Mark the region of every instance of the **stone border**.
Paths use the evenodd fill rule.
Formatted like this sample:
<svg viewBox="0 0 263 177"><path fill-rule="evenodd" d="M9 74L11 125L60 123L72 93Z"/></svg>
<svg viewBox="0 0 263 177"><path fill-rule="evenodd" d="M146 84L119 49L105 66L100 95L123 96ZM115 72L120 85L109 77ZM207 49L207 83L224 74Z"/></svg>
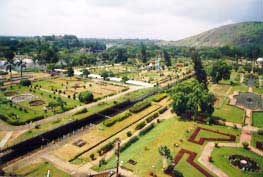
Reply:
<svg viewBox="0 0 263 177"><path fill-rule="evenodd" d="M190 137L188 140L190 142L195 143L201 145L203 145L205 141L233 141L233 143L236 139L236 136L231 134L224 133L217 131L205 128L197 127L194 132ZM206 130L204 131L212 132L216 134L224 135L229 137L228 139L226 138L201 138L197 141L196 139L195 141L196 136L198 135L201 130Z"/></svg>

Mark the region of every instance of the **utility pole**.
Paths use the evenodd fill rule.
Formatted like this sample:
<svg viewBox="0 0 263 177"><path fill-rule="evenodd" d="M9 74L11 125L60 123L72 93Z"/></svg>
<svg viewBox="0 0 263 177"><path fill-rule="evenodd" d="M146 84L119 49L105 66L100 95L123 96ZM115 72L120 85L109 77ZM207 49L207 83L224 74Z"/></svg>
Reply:
<svg viewBox="0 0 263 177"><path fill-rule="evenodd" d="M119 171L120 157L120 145L121 141L118 139L117 141L116 139L117 149L115 153L117 157L116 174L116 177L119 177Z"/></svg>

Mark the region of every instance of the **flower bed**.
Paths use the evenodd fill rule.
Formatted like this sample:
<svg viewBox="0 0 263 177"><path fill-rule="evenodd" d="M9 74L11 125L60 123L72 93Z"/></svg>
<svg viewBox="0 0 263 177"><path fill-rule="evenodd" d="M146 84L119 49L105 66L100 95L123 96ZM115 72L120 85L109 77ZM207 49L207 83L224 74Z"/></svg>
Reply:
<svg viewBox="0 0 263 177"><path fill-rule="evenodd" d="M230 155L232 156L228 156L230 157L228 158L232 165L233 165L244 171L252 171L250 172L258 171L260 168L258 164L253 160L248 157L247 157L240 155Z"/></svg>
<svg viewBox="0 0 263 177"><path fill-rule="evenodd" d="M203 145L205 141L233 141L233 143L236 139L236 136L231 134L223 133L221 132L208 129L199 127L197 127L194 132L190 137L188 140L189 141L193 143L200 144L198 145ZM201 130L203 130L211 132L217 134L228 136L230 138L200 138L199 140L195 140L196 136L198 135Z"/></svg>

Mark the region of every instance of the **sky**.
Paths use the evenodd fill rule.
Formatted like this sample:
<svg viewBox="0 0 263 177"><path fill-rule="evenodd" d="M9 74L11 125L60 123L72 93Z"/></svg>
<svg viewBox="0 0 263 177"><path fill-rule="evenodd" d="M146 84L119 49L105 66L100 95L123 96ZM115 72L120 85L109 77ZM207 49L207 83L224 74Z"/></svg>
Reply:
<svg viewBox="0 0 263 177"><path fill-rule="evenodd" d="M263 0L0 0L0 35L17 35L21 36L74 34L79 37L102 38L147 38L152 39L175 40L181 39L222 25L246 21L263 21Z"/></svg>

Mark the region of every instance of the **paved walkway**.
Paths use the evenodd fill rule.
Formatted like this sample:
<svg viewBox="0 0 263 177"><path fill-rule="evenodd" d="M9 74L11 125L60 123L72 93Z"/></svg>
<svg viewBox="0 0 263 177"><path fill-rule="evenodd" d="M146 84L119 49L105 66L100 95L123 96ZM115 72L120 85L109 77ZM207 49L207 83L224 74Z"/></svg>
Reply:
<svg viewBox="0 0 263 177"><path fill-rule="evenodd" d="M244 80L244 75L245 74L241 73L240 78L240 84L242 84Z"/></svg>
<svg viewBox="0 0 263 177"><path fill-rule="evenodd" d="M57 114L38 121L36 121L30 124L23 125L17 126L13 126L6 123L0 120L0 131L10 131L19 130L23 130L35 127L35 126L50 122L61 118L61 117L65 117L71 115L75 114L74 113L79 111L85 108L89 108L97 105L103 102L119 98L120 97L131 92L133 92L137 90L141 89L144 87L134 86L130 86L130 89L124 92L108 97L107 97L96 102L80 106L60 114Z"/></svg>

